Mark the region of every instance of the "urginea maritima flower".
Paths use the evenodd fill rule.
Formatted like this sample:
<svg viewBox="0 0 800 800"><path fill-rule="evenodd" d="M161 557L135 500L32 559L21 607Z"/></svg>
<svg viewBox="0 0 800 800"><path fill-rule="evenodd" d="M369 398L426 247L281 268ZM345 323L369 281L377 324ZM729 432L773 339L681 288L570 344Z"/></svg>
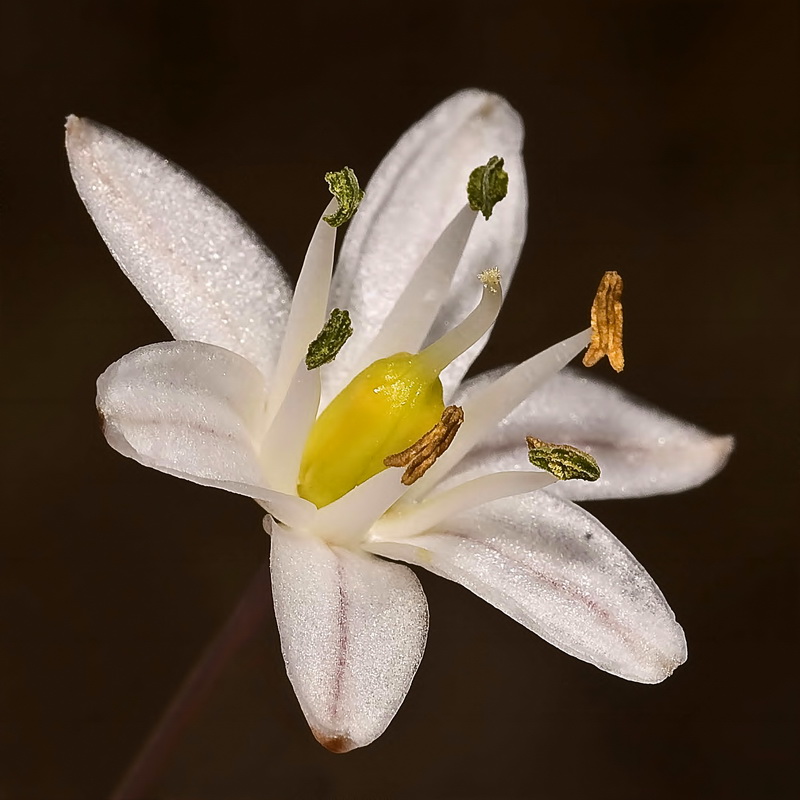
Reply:
<svg viewBox="0 0 800 800"><path fill-rule="evenodd" d="M457 581L564 651L626 680L659 683L687 658L684 633L655 583L622 544L576 501L670 493L698 485L722 468L733 443L634 402L621 391L564 367L590 345L589 362L606 355L621 369L621 279L613 272L605 275L592 308L592 327L582 329L592 289L561 305L579 331L522 363L463 379L489 335L513 275L525 235L527 208L520 118L502 98L472 89L445 100L399 139L362 193L352 169L326 175L333 197L320 215L294 293L273 254L229 207L161 155L102 125L71 116L66 127L71 171L81 197L116 260L176 340L142 347L118 360L99 378L97 402L109 444L126 456L167 473L250 497L266 510L275 611L288 674L315 738L338 753L368 744L381 734L402 703L423 654L429 621L425 593L405 561ZM334 272L336 229L348 225Z"/></svg>

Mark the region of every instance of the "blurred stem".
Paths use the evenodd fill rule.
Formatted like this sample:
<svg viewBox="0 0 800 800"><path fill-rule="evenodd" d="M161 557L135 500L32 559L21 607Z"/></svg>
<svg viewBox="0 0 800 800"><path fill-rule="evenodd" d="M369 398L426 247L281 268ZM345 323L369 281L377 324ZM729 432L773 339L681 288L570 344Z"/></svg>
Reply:
<svg viewBox="0 0 800 800"><path fill-rule="evenodd" d="M113 794L110 800L144 800L152 797L153 784L161 774L183 732L196 718L223 670L232 658L259 630L271 606L269 559L265 559L250 582L231 616L204 652L200 660L188 676Z"/></svg>

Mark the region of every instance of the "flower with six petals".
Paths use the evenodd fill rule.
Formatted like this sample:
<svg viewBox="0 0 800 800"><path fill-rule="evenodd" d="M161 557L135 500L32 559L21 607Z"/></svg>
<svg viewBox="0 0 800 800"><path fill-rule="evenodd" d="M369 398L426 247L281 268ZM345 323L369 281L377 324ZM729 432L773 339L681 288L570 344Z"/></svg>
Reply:
<svg viewBox="0 0 800 800"><path fill-rule="evenodd" d="M265 508L276 616L289 678L316 739L337 753L366 745L382 733L405 697L424 650L429 612L418 578L401 560L457 581L564 651L629 680L655 684L669 675L687 657L683 631L652 579L618 540L574 501L680 491L703 482L722 467L733 443L635 403L622 392L562 368L589 344L591 331L582 331L518 365L463 379L485 342L503 300L495 266L507 287L524 241L527 209L520 117L498 96L470 89L447 99L408 131L381 163L350 226L333 272L336 229L346 199L341 192L327 205L314 232L294 294L275 258L234 212L184 172L143 145L103 126L71 116L67 125L67 150L77 190L116 260L176 340L142 347L113 364L98 380L98 404L107 440L118 452L164 472L250 497ZM530 466L524 440L531 435L579 447L594 456L602 471L598 481L561 481ZM464 190L477 164L496 165L502 155L508 177L507 196L482 220ZM332 361L305 363L333 308L348 310L353 333Z"/></svg>

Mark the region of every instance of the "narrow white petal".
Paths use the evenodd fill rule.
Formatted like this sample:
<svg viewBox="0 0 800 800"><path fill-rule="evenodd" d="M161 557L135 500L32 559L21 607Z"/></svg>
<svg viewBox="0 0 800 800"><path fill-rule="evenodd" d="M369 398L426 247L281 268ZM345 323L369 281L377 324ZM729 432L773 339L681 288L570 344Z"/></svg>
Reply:
<svg viewBox="0 0 800 800"><path fill-rule="evenodd" d="M508 196L496 207L490 220L477 220L451 287L447 305L435 322L430 341L438 338L448 326L464 318L479 300L480 288L473 276L485 269L497 265L509 283L524 240L527 214L527 194L521 153L523 130L519 116L502 98L482 91L470 90L458 93L435 108L401 138L380 165L366 188L366 196L345 237L332 289L332 305L348 309L353 317L354 335L323 377L325 398L345 385L363 353L438 237L464 204L469 173L495 154L505 158L509 181ZM447 370L465 370L480 350L479 342Z"/></svg>
<svg viewBox="0 0 800 800"><path fill-rule="evenodd" d="M310 727L318 741L333 752L343 752L369 744L384 731L404 699L423 654L428 627L427 601L416 577L407 567L379 560L363 552L331 547L315 538L293 533L276 524L272 528L271 567L276 617L288 675Z"/></svg>
<svg viewBox="0 0 800 800"><path fill-rule="evenodd" d="M589 343L591 330L587 329L545 350L512 369L492 383L487 383L463 400L464 422L450 447L428 471L409 490L403 501L415 501L431 490L451 469L509 413L562 368Z"/></svg>
<svg viewBox="0 0 800 800"><path fill-rule="evenodd" d="M269 485L282 492L296 495L299 470L306 439L316 419L320 397L320 369L308 370L302 361L297 367L294 378L275 417L270 424L261 449L261 459Z"/></svg>
<svg viewBox="0 0 800 800"><path fill-rule="evenodd" d="M396 542L369 545L373 552L419 565L465 586L546 640L570 654L620 677L643 683L658 683L687 659L685 637L665 599L649 575L620 542L590 514L569 502L542 491L516 498L500 500L441 524L435 531Z"/></svg>
<svg viewBox="0 0 800 800"><path fill-rule="evenodd" d="M373 525L370 531L370 541L389 541L406 538L431 529L447 518L497 499L532 492L553 484L556 480L551 474L532 470L494 473L467 480L424 499L418 503L401 504L387 513Z"/></svg>
<svg viewBox="0 0 800 800"><path fill-rule="evenodd" d="M324 221L324 217L334 213L338 207L338 201L334 198L329 203L318 222L307 252L295 291L285 335L271 388L269 413L272 418L282 403L298 368L304 361L309 345L317 336L325 324L336 240L336 229Z"/></svg>
<svg viewBox="0 0 800 800"><path fill-rule="evenodd" d="M601 468L601 478L594 482L577 480L560 482L547 489L561 496L580 501L613 498L638 497L677 492L699 485L713 476L725 465L733 446L733 437L713 435L640 402L614 386L591 378L581 372L567 369L554 377L522 403L485 436L454 471L453 477L524 468L528 462L525 435L532 435L547 441L570 444L592 454ZM469 382L460 400L478 390L478 383ZM485 378L478 376L481 385L493 377L491 373Z"/></svg>
<svg viewBox="0 0 800 800"><path fill-rule="evenodd" d="M147 466L205 485L215 486L259 500L263 506L280 518L297 524L307 522L314 509L313 505L297 497L288 497L267 487L258 452L262 436L266 391L263 374L252 364L237 354L212 345L183 341L150 345L132 352L109 367L97 381L97 404L108 443L121 453Z"/></svg>
<svg viewBox="0 0 800 800"><path fill-rule="evenodd" d="M275 257L235 212L189 175L142 144L98 123L70 116L67 125L66 142L72 176L81 197L114 258L175 338L201 341L220 346L246 357L269 378L277 356L291 301L291 290Z"/></svg>

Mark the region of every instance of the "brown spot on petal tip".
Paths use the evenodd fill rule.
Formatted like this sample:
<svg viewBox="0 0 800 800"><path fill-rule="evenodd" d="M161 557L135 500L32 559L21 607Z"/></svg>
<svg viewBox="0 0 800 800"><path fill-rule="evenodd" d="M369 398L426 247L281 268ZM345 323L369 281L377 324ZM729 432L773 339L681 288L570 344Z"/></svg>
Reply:
<svg viewBox="0 0 800 800"><path fill-rule="evenodd" d="M495 110L499 104L499 98L495 95L490 95L483 100L483 101L477 112L477 115L482 118L488 118Z"/></svg>
<svg viewBox="0 0 800 800"><path fill-rule="evenodd" d="M321 745L331 752L339 754L348 752L356 748L357 744L351 739L344 735L335 735L331 736L319 731L312 729L312 733Z"/></svg>
<svg viewBox="0 0 800 800"><path fill-rule="evenodd" d="M68 145L73 148L85 144L91 128L86 119L73 115L69 115L66 120L65 125L65 138Z"/></svg>

